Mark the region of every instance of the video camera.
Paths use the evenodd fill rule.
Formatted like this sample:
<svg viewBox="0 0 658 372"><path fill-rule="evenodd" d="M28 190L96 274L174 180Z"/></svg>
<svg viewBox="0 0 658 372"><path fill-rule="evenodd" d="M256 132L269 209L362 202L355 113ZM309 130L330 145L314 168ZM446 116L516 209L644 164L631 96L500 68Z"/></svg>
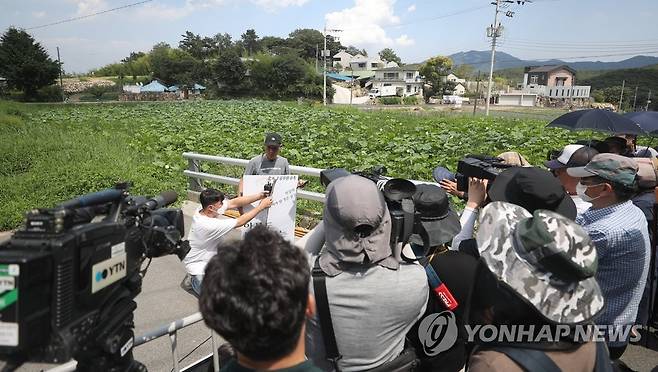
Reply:
<svg viewBox="0 0 658 372"><path fill-rule="evenodd" d="M135 297L140 293L144 271L140 271L144 259L174 254L182 259L189 250L189 244L181 239L184 233L183 212L179 209L162 208L176 201L177 194L171 190L151 199L129 196L130 183L121 183L112 188L67 201L52 209L36 209L27 213L24 226L13 235L11 239L0 247L0 358L17 367L27 361L53 363L61 363L75 358L78 371L145 371L146 367L132 358L133 334L133 312L136 308Z"/></svg>
<svg viewBox="0 0 658 372"><path fill-rule="evenodd" d="M457 190L468 193L469 177L481 179L486 179L492 181L501 173L505 170L514 166L504 163L503 159L491 156L477 155L468 155L462 160L458 161L455 177L457 185Z"/></svg>
<svg viewBox="0 0 658 372"><path fill-rule="evenodd" d="M322 171L320 176L322 185L326 187L335 179L353 174L364 177L374 182L383 195L391 217L392 224L391 228L390 245L396 256L408 262L413 262L430 255L429 236L425 229L420 222L420 215L415 209L414 203L412 198L416 191L416 185L407 179L384 177L388 170L383 166L378 166L369 171L353 173L341 168L329 169ZM414 233L422 237L424 248L424 252L422 256L411 258L405 255L400 248L408 243L409 239Z"/></svg>

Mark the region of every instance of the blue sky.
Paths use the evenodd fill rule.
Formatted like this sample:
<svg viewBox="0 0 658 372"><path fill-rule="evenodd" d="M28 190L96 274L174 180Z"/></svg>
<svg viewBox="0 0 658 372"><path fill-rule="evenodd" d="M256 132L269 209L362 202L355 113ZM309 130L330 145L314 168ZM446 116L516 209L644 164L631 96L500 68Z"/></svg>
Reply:
<svg viewBox="0 0 658 372"><path fill-rule="evenodd" d="M55 46L59 46L66 72L82 72L116 61L137 50L148 51L153 44L163 41L175 46L186 30L206 36L227 32L237 38L248 28L254 28L258 35L285 36L296 28L322 28L326 22L330 28L345 29L339 35L343 44L352 44L373 54L385 47L392 47L405 62L418 62L435 55L489 48L485 28L493 22L494 9L486 0L193 0L154 0L145 4L81 20L28 31L56 58ZM500 49L521 58L612 61L625 59L638 54L658 56L658 0L536 0L531 4L511 6L508 10L516 12L512 18L501 16L506 31ZM12 26L28 28L134 3L139 0L0 0L0 31Z"/></svg>

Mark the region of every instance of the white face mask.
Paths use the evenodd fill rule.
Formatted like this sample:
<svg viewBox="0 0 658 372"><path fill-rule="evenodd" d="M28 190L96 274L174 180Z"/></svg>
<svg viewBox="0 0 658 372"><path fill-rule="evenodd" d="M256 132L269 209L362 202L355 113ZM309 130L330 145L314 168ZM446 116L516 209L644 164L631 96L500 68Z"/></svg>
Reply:
<svg viewBox="0 0 658 372"><path fill-rule="evenodd" d="M215 212L219 215L217 216L222 215L226 212L227 208L227 204L225 200L224 202L223 200L222 205L219 209L216 209Z"/></svg>
<svg viewBox="0 0 658 372"><path fill-rule="evenodd" d="M590 185L584 185L579 182L576 186L576 192L579 197L584 201L587 202L591 202L597 199L601 196L595 197L591 197L585 193L589 187L597 186L602 184Z"/></svg>

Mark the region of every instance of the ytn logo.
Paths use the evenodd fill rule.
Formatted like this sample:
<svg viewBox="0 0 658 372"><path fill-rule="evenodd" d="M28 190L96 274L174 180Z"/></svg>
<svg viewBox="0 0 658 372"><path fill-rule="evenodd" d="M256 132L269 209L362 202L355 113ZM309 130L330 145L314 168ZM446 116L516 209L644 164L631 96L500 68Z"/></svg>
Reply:
<svg viewBox="0 0 658 372"><path fill-rule="evenodd" d="M126 263L124 262L119 262L109 267L98 272L97 271L95 276L96 282L99 282L105 279L107 279L108 276L112 276L120 272L125 270Z"/></svg>
<svg viewBox="0 0 658 372"><path fill-rule="evenodd" d="M127 266L127 261L125 252L114 256L109 259L93 264L91 273L92 285L91 292L95 293L104 288L118 281L126 276Z"/></svg>
<svg viewBox="0 0 658 372"><path fill-rule="evenodd" d="M428 356L435 356L442 352L451 348L456 343L458 332L455 315L452 311L444 311L443 312L431 314L425 317L421 322L418 331L419 340L423 346L424 353Z"/></svg>

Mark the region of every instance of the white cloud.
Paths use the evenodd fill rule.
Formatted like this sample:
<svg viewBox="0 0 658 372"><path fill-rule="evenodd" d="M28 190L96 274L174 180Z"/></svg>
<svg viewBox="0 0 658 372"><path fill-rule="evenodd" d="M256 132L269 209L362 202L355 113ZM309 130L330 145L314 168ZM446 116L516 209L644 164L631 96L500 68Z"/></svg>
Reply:
<svg viewBox="0 0 658 372"><path fill-rule="evenodd" d="M39 12L34 12L32 13L33 17L38 19L42 18L46 16L46 12L45 11L41 11Z"/></svg>
<svg viewBox="0 0 658 372"><path fill-rule="evenodd" d="M344 30L339 35L342 45L354 45L360 47L378 48L397 45L402 46L412 45L415 42L406 35L402 35L395 39L387 34L385 28L396 25L400 23L400 18L394 13L394 7L396 0L356 0L353 7L326 14L325 18L328 28Z"/></svg>
<svg viewBox="0 0 658 372"><path fill-rule="evenodd" d="M69 0L69 2L76 4L77 8L77 15L86 15L94 13L111 8L106 2L105 0Z"/></svg>
<svg viewBox="0 0 658 372"><path fill-rule="evenodd" d="M414 12L416 10L416 6L417 5L413 4L407 8L407 12Z"/></svg>
<svg viewBox="0 0 658 372"><path fill-rule="evenodd" d="M399 37L395 39L396 44L400 45L401 46L410 46L415 44L415 40L408 37L408 35L404 34Z"/></svg>

